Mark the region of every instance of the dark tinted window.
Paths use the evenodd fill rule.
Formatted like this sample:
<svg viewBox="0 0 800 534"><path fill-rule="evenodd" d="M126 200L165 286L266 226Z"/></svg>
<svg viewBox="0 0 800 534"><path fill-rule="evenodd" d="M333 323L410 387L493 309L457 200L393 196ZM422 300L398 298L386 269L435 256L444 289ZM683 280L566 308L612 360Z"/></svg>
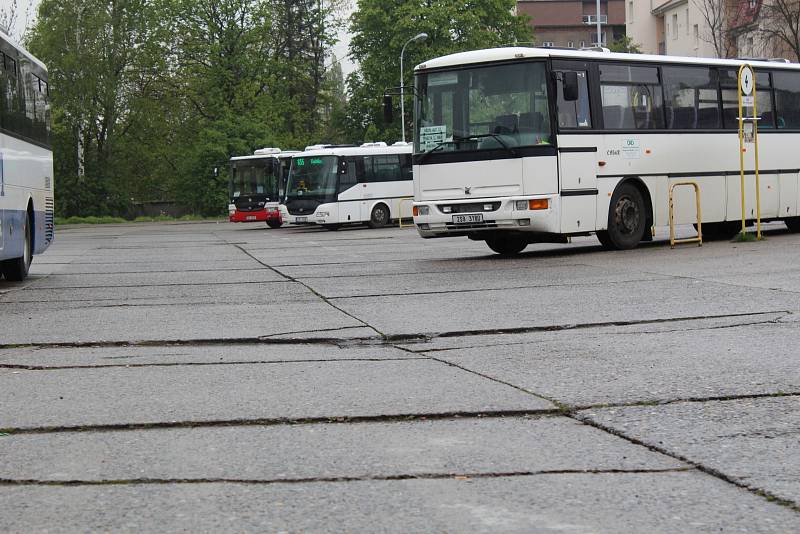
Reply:
<svg viewBox="0 0 800 534"><path fill-rule="evenodd" d="M700 67L663 67L662 72L665 96L665 104L667 128L674 129L712 129L721 127L721 121L718 98L718 83L716 70Z"/></svg>
<svg viewBox="0 0 800 534"><path fill-rule="evenodd" d="M358 175L356 162L354 158L342 158L340 165L339 176L339 181L338 192L342 192L358 184Z"/></svg>
<svg viewBox="0 0 800 534"><path fill-rule="evenodd" d="M0 53L0 102L0 124L6 131L43 144L49 144L50 122L50 113L48 101L48 87L47 82L33 72L38 72L38 68L23 57L20 62L6 53Z"/></svg>
<svg viewBox="0 0 800 534"><path fill-rule="evenodd" d="M738 70L730 70L726 69L719 71L722 100L724 129L738 129L739 104L738 97ZM762 119L759 124L759 128L768 128L774 126L774 116L772 102L770 76L765 72L756 72L756 85L758 113Z"/></svg>
<svg viewBox="0 0 800 534"><path fill-rule="evenodd" d="M790 71L778 71L773 73L773 80L775 88L777 127L782 128L800 129L800 72Z"/></svg>
<svg viewBox="0 0 800 534"><path fill-rule="evenodd" d="M364 168L364 181L369 183L372 182L381 182L398 181L402 179L401 174L400 161L398 155L379 155L375 156L363 156Z"/></svg>

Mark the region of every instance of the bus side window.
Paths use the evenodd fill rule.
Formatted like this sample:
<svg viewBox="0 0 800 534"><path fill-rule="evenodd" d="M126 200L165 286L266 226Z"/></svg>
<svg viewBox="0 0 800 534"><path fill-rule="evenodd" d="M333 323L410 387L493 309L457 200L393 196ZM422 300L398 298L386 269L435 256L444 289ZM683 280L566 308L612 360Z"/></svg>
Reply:
<svg viewBox="0 0 800 534"><path fill-rule="evenodd" d="M374 181L379 182L385 182L398 181L401 179L400 164L399 159L397 155L381 155L373 157Z"/></svg>
<svg viewBox="0 0 800 534"><path fill-rule="evenodd" d="M605 129L646 129L663 128L664 117L661 84L657 67L627 65L623 64L601 64L600 69L601 96Z"/></svg>
<svg viewBox="0 0 800 534"><path fill-rule="evenodd" d="M578 100L569 102L564 100L563 95L563 80L561 76L557 76L557 90L558 124L560 128L592 128L590 112L587 78L586 71L578 71L578 83L579 91Z"/></svg>
<svg viewBox="0 0 800 534"><path fill-rule="evenodd" d="M401 170L402 180L408 181L413 179L412 158L410 154L404 154L400 156L401 164Z"/></svg>
<svg viewBox="0 0 800 534"><path fill-rule="evenodd" d="M372 183L376 181L374 176L373 161L373 157L369 156L364 156L358 160L361 166L359 176L359 182L364 183Z"/></svg>
<svg viewBox="0 0 800 534"><path fill-rule="evenodd" d="M800 129L800 72L792 71L773 71L773 82L775 88L777 127L783 129Z"/></svg>

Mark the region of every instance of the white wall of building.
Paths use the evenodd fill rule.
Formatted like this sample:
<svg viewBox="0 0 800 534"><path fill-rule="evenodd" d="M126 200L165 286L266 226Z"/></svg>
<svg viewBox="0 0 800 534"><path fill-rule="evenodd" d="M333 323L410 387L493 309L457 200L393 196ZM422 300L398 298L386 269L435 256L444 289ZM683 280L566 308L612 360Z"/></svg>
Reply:
<svg viewBox="0 0 800 534"><path fill-rule="evenodd" d="M627 35L641 45L642 53L647 53L694 57L717 57L714 46L709 42L709 31L706 22L697 6L693 0L626 0L626 23ZM663 40L663 51L659 45L660 36ZM658 34L663 27L663 37Z"/></svg>

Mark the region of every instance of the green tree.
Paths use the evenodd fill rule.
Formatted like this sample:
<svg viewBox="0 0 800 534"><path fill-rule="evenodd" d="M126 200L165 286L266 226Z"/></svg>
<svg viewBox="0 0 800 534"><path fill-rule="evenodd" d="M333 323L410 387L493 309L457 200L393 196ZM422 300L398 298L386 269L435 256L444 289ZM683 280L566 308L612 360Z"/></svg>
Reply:
<svg viewBox="0 0 800 534"><path fill-rule="evenodd" d="M609 50L612 52L625 53L641 53L640 45L633 42L632 38L628 36L622 36L612 42L609 46Z"/></svg>
<svg viewBox="0 0 800 534"><path fill-rule="evenodd" d="M528 16L514 16L515 0L427 0L423 2L388 2L381 0L359 0L351 21L351 57L360 64L360 71L352 74L348 79L350 98L347 116L340 127L353 139L361 139L370 125L375 125L381 138L388 141L400 138L399 98L394 98L398 108L397 119L393 125L383 125L381 106L383 91L400 85L400 51L408 39L421 32L429 34L427 41L407 46L404 58L404 80L407 87L411 86L413 66L427 59L451 53L528 42L534 40ZM406 123L410 124L413 99L409 97L406 102Z"/></svg>

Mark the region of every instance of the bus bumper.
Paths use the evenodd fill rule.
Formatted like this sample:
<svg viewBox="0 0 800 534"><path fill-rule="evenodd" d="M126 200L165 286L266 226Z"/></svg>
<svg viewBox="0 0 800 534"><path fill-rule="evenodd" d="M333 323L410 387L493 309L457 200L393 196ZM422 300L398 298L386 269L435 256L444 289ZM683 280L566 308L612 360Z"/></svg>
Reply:
<svg viewBox="0 0 800 534"><path fill-rule="evenodd" d="M282 222L282 218L280 212L277 208L248 212L236 211L229 215L230 222L261 222L277 220Z"/></svg>
<svg viewBox="0 0 800 534"><path fill-rule="evenodd" d="M421 237L428 238L465 236L478 237L483 233L495 233L499 231L522 232L540 234L556 234L560 232L559 208L559 197L555 195L502 197L464 200L417 202L413 203L414 223Z"/></svg>

